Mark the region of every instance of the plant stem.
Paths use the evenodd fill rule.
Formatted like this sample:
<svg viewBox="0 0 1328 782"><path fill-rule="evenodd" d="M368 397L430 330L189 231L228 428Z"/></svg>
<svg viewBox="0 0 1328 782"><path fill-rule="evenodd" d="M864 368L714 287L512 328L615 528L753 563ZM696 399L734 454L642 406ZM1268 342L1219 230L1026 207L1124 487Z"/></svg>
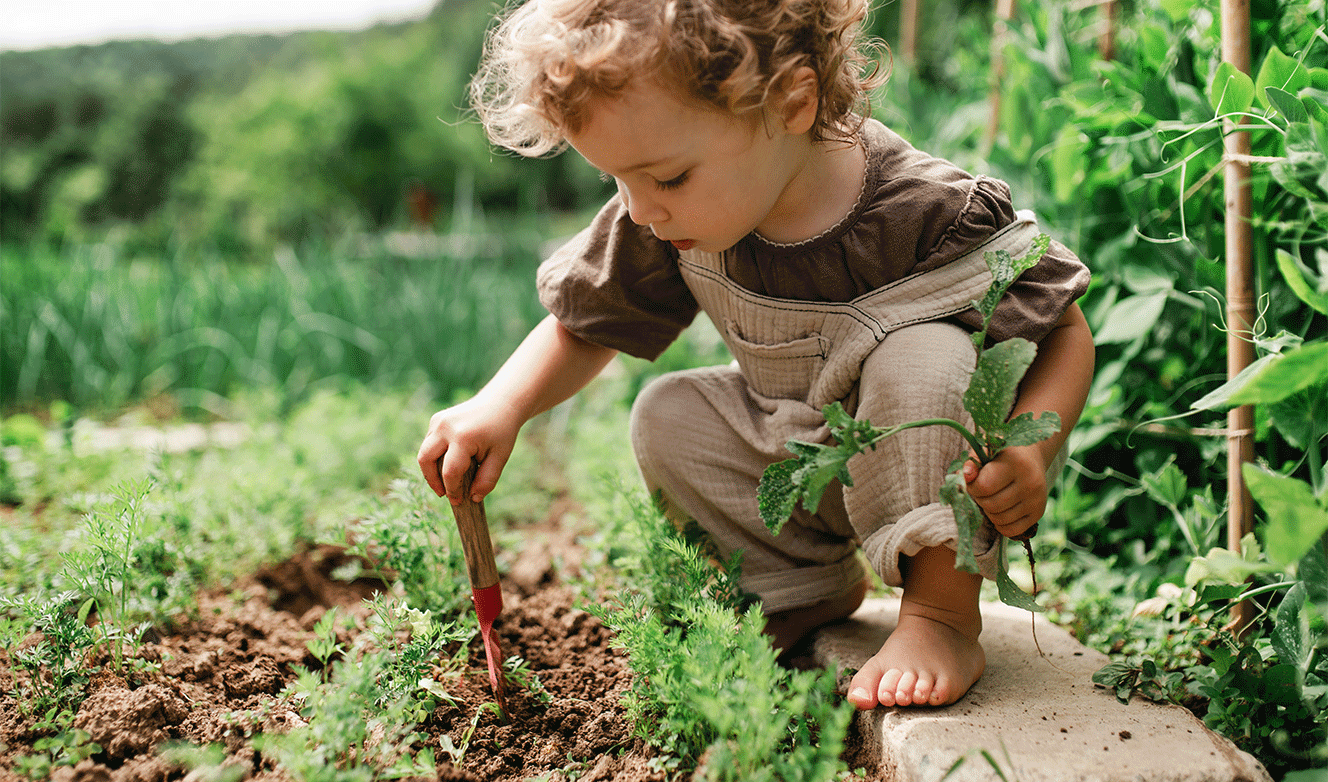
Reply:
<svg viewBox="0 0 1328 782"><path fill-rule="evenodd" d="M873 446L877 443L905 429L918 428L926 426L941 425L950 427L962 435L967 441L976 455L980 464L987 464L993 457L987 451L986 443L975 434L958 422L947 418L934 418L909 422L885 429L868 441L867 445Z"/></svg>

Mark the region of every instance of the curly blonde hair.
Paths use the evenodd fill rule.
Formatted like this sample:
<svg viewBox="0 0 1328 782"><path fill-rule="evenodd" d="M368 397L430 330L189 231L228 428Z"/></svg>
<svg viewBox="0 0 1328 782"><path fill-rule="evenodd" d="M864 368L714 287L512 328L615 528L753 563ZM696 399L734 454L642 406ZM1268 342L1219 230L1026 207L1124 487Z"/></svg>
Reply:
<svg viewBox="0 0 1328 782"><path fill-rule="evenodd" d="M853 139L864 111L868 92L885 79L861 27L868 11L868 0L532 0L510 9L489 34L480 67L471 83L471 102L493 143L532 158L559 152L566 147L565 134L578 132L585 121L590 100L618 96L636 76L644 74L678 90L681 96L736 116L759 112L791 86L795 70L807 65L817 76L817 116L810 133L813 140Z"/></svg>

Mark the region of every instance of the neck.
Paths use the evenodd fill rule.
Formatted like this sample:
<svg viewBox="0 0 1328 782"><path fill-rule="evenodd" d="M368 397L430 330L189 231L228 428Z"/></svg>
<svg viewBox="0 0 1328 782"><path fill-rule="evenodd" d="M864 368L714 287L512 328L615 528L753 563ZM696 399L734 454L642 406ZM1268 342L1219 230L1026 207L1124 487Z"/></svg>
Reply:
<svg viewBox="0 0 1328 782"><path fill-rule="evenodd" d="M850 213L856 204L862 188L866 166L865 153L861 143L851 145L841 142L807 142L802 154L794 158L797 162L790 171L790 177L775 206L756 230L764 238L772 242L791 243L813 238L834 227Z"/></svg>

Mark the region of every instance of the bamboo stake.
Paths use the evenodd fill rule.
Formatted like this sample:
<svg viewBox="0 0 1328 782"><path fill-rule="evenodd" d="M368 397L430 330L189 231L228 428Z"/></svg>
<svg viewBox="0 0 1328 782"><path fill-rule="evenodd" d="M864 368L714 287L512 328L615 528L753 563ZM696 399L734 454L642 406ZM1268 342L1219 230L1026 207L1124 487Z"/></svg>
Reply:
<svg viewBox="0 0 1328 782"><path fill-rule="evenodd" d="M1255 298L1252 279L1252 200L1249 157L1251 150L1250 133L1238 130L1237 121L1224 120L1224 172L1228 377L1233 378L1254 360L1252 339L1255 316ZM1242 538L1253 530L1253 502L1242 476L1242 464L1253 460L1253 407L1246 404L1230 411L1228 417L1228 549L1239 554ZM1221 0L1222 59L1247 74L1251 71L1250 20L1249 0ZM1233 605L1232 626L1238 633L1253 619L1254 607L1248 601Z"/></svg>
<svg viewBox="0 0 1328 782"><path fill-rule="evenodd" d="M916 66L919 15L918 0L902 0L900 8L900 42L901 52L905 62L911 70Z"/></svg>
<svg viewBox="0 0 1328 782"><path fill-rule="evenodd" d="M981 152L985 156L991 152L999 129L1001 98L1005 73L1003 51L1007 41L1009 24L1014 12L1015 0L995 0L995 17L991 53L991 68L989 100L989 118Z"/></svg>
<svg viewBox="0 0 1328 782"><path fill-rule="evenodd" d="M1099 55L1102 60L1111 61L1115 59L1116 26L1117 28L1118 6L1116 0L1106 0L1101 7L1103 19L1104 29L1099 38Z"/></svg>

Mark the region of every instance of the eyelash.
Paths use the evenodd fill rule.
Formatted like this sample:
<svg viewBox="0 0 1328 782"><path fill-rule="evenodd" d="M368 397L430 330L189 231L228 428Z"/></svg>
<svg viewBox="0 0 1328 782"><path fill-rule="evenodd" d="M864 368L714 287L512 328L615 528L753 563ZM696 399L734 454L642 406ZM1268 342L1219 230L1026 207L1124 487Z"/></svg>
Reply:
<svg viewBox="0 0 1328 782"><path fill-rule="evenodd" d="M663 181L656 181L657 188L661 190L673 190L679 188L685 184L689 176L689 172L684 172L671 180Z"/></svg>
<svg viewBox="0 0 1328 782"><path fill-rule="evenodd" d="M691 172L687 171L670 180L664 181L656 181L656 187L661 190L673 190L682 187L687 181ZM601 181L607 183L614 181L607 173L600 172L598 176Z"/></svg>

